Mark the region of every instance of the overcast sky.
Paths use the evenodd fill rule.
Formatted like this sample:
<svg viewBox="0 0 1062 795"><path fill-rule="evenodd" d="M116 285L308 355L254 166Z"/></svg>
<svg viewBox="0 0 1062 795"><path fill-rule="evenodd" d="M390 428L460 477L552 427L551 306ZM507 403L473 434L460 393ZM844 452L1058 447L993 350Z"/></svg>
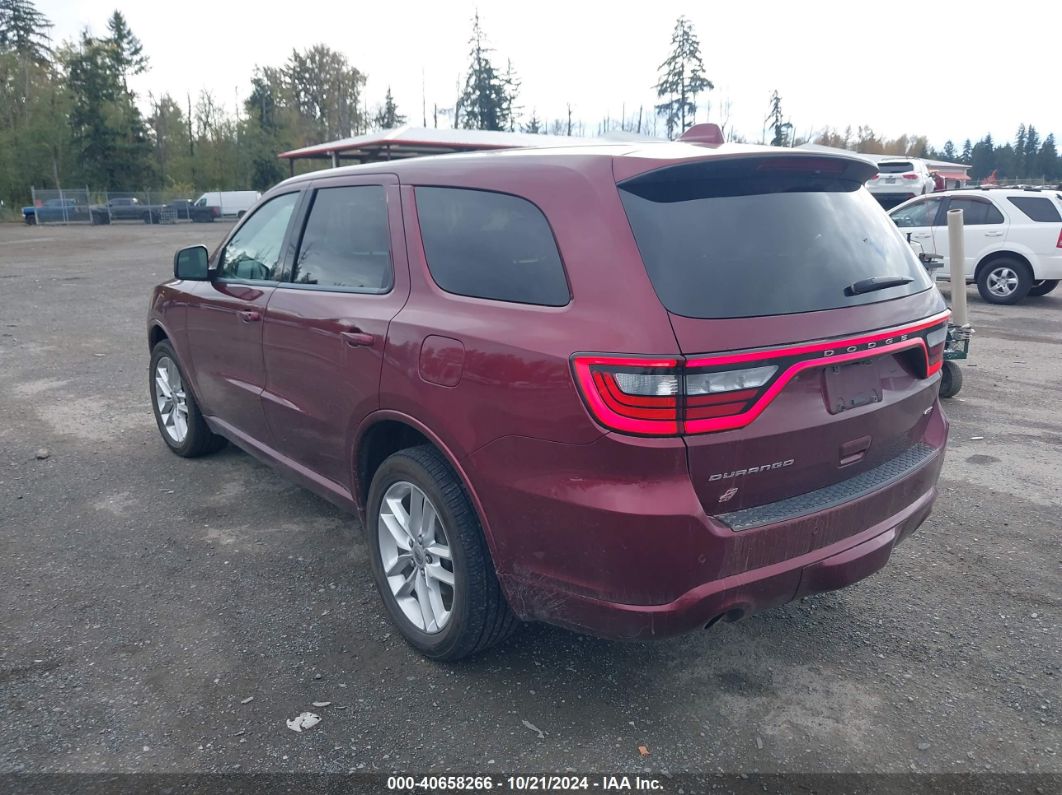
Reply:
<svg viewBox="0 0 1062 795"><path fill-rule="evenodd" d="M1034 0L1012 4L926 0L896 5L903 13L887 14L890 4L827 0L812 2L617 2L468 0L270 3L121 0L37 0L37 6L54 22L53 39L75 38L83 27L101 35L114 8L121 9L152 60L150 71L132 84L141 96L167 92L180 97L206 88L230 108L246 95L254 66L281 64L290 52L321 42L343 52L367 76L366 97L370 107L380 102L388 85L411 124L421 122L422 74L430 127L432 105L452 107L459 77L466 67L471 18L477 6L500 69L509 57L523 82L521 104L547 121L564 116L567 102L591 132L602 118L651 107L658 66L665 59L675 18L683 13L691 19L700 38L706 73L714 83L707 120L719 121L725 101L731 102L731 124L751 141L760 140L770 92L776 88L799 136L826 127L868 124L882 137L924 133L934 145L991 134L998 139L1012 139L1019 123L1033 123L1042 134L1062 132L1059 50L1051 44L1062 25L1062 1ZM706 120L702 97L697 120Z"/></svg>

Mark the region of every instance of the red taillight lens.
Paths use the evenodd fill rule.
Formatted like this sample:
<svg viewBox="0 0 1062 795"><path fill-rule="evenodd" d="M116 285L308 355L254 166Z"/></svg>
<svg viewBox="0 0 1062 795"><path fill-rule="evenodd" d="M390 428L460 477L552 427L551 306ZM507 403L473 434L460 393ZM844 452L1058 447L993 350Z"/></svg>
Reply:
<svg viewBox="0 0 1062 795"><path fill-rule="evenodd" d="M577 383L594 417L603 425L615 430L641 435L663 436L676 435L679 431L679 397L681 377L678 358L663 359L599 356L577 356L573 360Z"/></svg>
<svg viewBox="0 0 1062 795"><path fill-rule="evenodd" d="M941 369L943 362L943 355L946 343L947 335L947 321L938 327L931 329L926 335L926 344L927 348L926 357L926 363L927 377L934 374Z"/></svg>
<svg viewBox="0 0 1062 795"><path fill-rule="evenodd" d="M684 432L699 432L693 429L698 421L735 415L746 411L778 369L775 365L730 370L686 369L680 359L647 359L599 356L575 356L573 364L580 389L595 418L603 425L612 429L641 435L668 436Z"/></svg>
<svg viewBox="0 0 1062 795"><path fill-rule="evenodd" d="M1056 244L1056 248L1062 248L1062 230L1060 230L1060 232L1058 240Z"/></svg>
<svg viewBox="0 0 1062 795"><path fill-rule="evenodd" d="M904 179L915 180L919 179L918 174L914 173L906 173L902 175Z"/></svg>

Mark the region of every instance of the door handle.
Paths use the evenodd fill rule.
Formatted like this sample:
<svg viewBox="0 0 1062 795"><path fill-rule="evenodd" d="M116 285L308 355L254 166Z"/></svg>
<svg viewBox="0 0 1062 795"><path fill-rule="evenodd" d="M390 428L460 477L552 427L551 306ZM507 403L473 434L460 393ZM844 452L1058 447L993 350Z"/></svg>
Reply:
<svg viewBox="0 0 1062 795"><path fill-rule="evenodd" d="M1003 231L990 231L985 233L985 237L999 237L1003 236Z"/></svg>
<svg viewBox="0 0 1062 795"><path fill-rule="evenodd" d="M357 329L351 329L353 330L341 332L340 335L345 341L348 346L353 347L362 347L360 346L370 347L374 344L375 338L372 334L363 332Z"/></svg>
<svg viewBox="0 0 1062 795"><path fill-rule="evenodd" d="M931 237L931 234L927 233L921 233L917 234L912 234L912 237L916 239L926 239Z"/></svg>
<svg viewBox="0 0 1062 795"><path fill-rule="evenodd" d="M253 322L261 320L261 316L259 312L255 310L248 310L244 311L240 311L237 313L240 319L244 322Z"/></svg>

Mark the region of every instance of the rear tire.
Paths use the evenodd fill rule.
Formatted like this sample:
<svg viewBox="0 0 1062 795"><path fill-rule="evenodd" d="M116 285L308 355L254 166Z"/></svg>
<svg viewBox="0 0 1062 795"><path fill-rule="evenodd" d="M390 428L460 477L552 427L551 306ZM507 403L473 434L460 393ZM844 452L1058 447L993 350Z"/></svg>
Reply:
<svg viewBox="0 0 1062 795"><path fill-rule="evenodd" d="M1033 283L1028 295L1031 297L1039 297L1044 296L1052 292L1058 285L1060 280L1041 280Z"/></svg>
<svg viewBox="0 0 1062 795"><path fill-rule="evenodd" d="M458 476L435 447L424 445L395 452L382 463L373 478L367 503L366 537L373 576L389 616L407 642L430 659L442 661L458 660L481 651L507 638L519 625L501 590L478 519ZM415 511L412 500L425 507Z"/></svg>
<svg viewBox="0 0 1062 795"><path fill-rule="evenodd" d="M180 456L189 458L202 456L216 451L225 446L226 440L211 431L203 418L183 371L168 340L162 340L156 344L152 351L149 370L149 392L154 415L161 435L171 451Z"/></svg>
<svg viewBox="0 0 1062 795"><path fill-rule="evenodd" d="M1033 285L1032 273L1026 263L1010 258L999 258L980 268L977 277L977 284L980 295L987 303L1007 305L1018 303L1028 295Z"/></svg>
<svg viewBox="0 0 1062 795"><path fill-rule="evenodd" d="M941 372L941 381L939 393L941 398L950 398L955 396L961 389L963 382L963 376L961 368L953 361L949 360L944 360Z"/></svg>

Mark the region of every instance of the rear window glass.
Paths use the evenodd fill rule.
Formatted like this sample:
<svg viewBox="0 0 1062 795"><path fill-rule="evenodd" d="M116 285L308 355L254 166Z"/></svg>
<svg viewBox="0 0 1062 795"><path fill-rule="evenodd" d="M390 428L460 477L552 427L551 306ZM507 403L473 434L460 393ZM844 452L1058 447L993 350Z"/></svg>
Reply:
<svg viewBox="0 0 1062 795"><path fill-rule="evenodd" d="M694 318L750 317L807 312L873 303L917 293L932 286L926 272L893 223L860 181L794 173L767 174L757 171L757 161L752 158L742 174L735 171L733 162L726 167L727 176L713 176L712 164L668 168L669 177L630 180L620 186L621 197L647 271L661 302L673 313ZM878 290L852 293L847 287L872 277L895 277L905 283Z"/></svg>
<svg viewBox="0 0 1062 795"><path fill-rule="evenodd" d="M1062 218L1056 206L1049 198L1035 197L1009 197L1008 200L1032 220L1038 222L1060 222Z"/></svg>
<svg viewBox="0 0 1062 795"><path fill-rule="evenodd" d="M456 188L418 187L415 192L417 209L427 263L433 279L445 291L466 296L537 305L562 306L569 302L570 294L559 252L546 218L537 207L525 199L502 193Z"/></svg>
<svg viewBox="0 0 1062 795"><path fill-rule="evenodd" d="M1000 211L989 201L970 198L952 198L949 205L949 210L963 209L963 225L979 225L1002 224L1005 220Z"/></svg>
<svg viewBox="0 0 1062 795"><path fill-rule="evenodd" d="M915 170L911 162L883 162L878 164L879 173L889 174L890 173L903 173Z"/></svg>

